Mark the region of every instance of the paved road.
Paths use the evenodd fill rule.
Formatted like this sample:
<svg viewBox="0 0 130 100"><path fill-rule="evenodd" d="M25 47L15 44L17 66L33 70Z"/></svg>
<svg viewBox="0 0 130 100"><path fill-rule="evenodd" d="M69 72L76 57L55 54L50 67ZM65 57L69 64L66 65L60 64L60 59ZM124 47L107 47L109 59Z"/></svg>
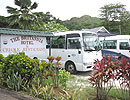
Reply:
<svg viewBox="0 0 130 100"><path fill-rule="evenodd" d="M75 75L73 75L79 79L83 79L84 80L89 78L90 76L88 75L90 75L92 71L89 71L85 72L77 72L77 74Z"/></svg>
<svg viewBox="0 0 130 100"><path fill-rule="evenodd" d="M4 93L1 93L0 91L0 100L19 100L11 96Z"/></svg>

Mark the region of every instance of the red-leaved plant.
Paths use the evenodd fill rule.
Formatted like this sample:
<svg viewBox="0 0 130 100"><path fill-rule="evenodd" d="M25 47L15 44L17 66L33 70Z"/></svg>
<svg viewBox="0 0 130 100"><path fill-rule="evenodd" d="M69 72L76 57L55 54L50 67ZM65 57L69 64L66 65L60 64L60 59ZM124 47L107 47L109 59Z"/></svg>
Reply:
<svg viewBox="0 0 130 100"><path fill-rule="evenodd" d="M100 61L98 59L96 60L92 74L90 76L89 80L91 84L95 87L96 87L97 91L97 99L100 100L106 100L108 96L108 94L113 85L114 71L114 69L116 69L117 60L116 59L113 63L112 58L112 56L111 56L107 57L107 58L108 59L104 58Z"/></svg>
<svg viewBox="0 0 130 100"><path fill-rule="evenodd" d="M91 84L95 87L96 87L97 91L97 99L100 100L106 100L109 92L112 87L113 87L113 83L115 83L119 82L120 84L120 89L122 90L121 94L121 98L126 100L128 99L130 100L130 59L126 59L125 57L121 57L121 60L115 59L116 60L112 61L112 56L108 56L110 57L104 58L100 61L98 60L96 60L95 66L94 64L94 69L89 79Z"/></svg>
<svg viewBox="0 0 130 100"><path fill-rule="evenodd" d="M118 69L116 71L116 76L115 76L117 80L118 80L120 84L120 88L122 91L121 96L122 94L122 98L124 98L126 100L128 97L129 99L130 100L130 59L126 59L125 57L122 57L120 61L118 61Z"/></svg>

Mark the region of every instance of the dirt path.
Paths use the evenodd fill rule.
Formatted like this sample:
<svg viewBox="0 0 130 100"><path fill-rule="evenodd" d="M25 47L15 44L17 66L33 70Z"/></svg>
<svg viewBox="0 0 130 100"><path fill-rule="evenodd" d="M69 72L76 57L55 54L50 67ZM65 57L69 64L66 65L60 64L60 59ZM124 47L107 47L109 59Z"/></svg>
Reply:
<svg viewBox="0 0 130 100"><path fill-rule="evenodd" d="M4 93L1 93L0 91L0 100L20 100L18 99L17 99L11 96Z"/></svg>

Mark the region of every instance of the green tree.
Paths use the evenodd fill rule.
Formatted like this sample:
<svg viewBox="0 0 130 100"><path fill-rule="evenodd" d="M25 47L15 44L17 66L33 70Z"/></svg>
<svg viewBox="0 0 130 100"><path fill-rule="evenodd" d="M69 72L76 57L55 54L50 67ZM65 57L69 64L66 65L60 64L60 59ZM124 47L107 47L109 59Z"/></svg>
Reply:
<svg viewBox="0 0 130 100"><path fill-rule="evenodd" d="M54 22L56 21L50 21L52 22L48 22L47 24L41 24L37 26L35 25L33 28L33 30L46 31L54 32L59 31L65 31L69 30L65 27L63 27L65 26L58 23Z"/></svg>
<svg viewBox="0 0 130 100"><path fill-rule="evenodd" d="M130 29L126 27L129 26L129 23L125 23L130 21L130 14L127 10L126 12L125 5L118 3L116 4L112 4L104 5L104 6L100 8L101 13L100 15L103 21L103 25L111 32L113 32L123 34L130 34L128 30Z"/></svg>
<svg viewBox="0 0 130 100"><path fill-rule="evenodd" d="M15 6L16 4L19 8L20 9L16 8L15 8L8 6L7 7L6 6L8 13L12 14L6 18L8 18L9 26L10 28L14 28L30 30L48 31L64 31L69 29L65 28L62 24L61 26L62 22L60 19L58 19L52 15L51 16L50 12L42 13L44 12L32 12L32 10L37 8L38 4L35 2L32 4L31 0L15 0Z"/></svg>
<svg viewBox="0 0 130 100"><path fill-rule="evenodd" d="M36 9L38 5L35 1L32 5L32 3L31 0L14 0L15 5L19 6L17 7L19 8L15 8L8 6L6 7L9 14L11 14L9 17L8 15L9 27L14 28L29 29L31 29L31 25L36 24L37 22L35 14L31 12L31 10Z"/></svg>
<svg viewBox="0 0 130 100"><path fill-rule="evenodd" d="M100 18L92 17L87 15L83 15L85 16L82 16L78 18L79 17L74 17L69 20L64 21L64 26L71 30L75 30L88 29L97 27L101 26L101 22Z"/></svg>
<svg viewBox="0 0 130 100"><path fill-rule="evenodd" d="M55 17L49 12L44 13L42 12L36 12L35 14L37 18L40 22L45 22L43 23L47 24L52 21L56 21L54 22L58 23L62 24L62 22L58 17L58 19Z"/></svg>
<svg viewBox="0 0 130 100"><path fill-rule="evenodd" d="M126 12L121 13L121 15L119 19L120 19L120 33L125 35L129 34L127 35L130 35L130 12L128 11L124 11Z"/></svg>
<svg viewBox="0 0 130 100"><path fill-rule="evenodd" d="M7 27L8 25L7 18L3 16L0 16L0 27L3 28Z"/></svg>

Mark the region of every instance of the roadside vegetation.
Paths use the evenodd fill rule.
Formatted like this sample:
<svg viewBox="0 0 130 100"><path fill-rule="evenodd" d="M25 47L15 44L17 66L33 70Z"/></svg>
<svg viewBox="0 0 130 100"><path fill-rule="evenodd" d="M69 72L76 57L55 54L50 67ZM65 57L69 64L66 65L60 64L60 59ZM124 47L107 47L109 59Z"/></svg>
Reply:
<svg viewBox="0 0 130 100"><path fill-rule="evenodd" d="M50 56L47 58L49 62L48 63L38 59L32 59L27 56L22 52L21 53L8 55L9 56L5 57L1 54L0 55L0 85L8 88L15 91L20 91L32 96L40 98L44 100L129 100L130 98L130 60L126 59L123 56L121 60L115 59L115 61L112 61L112 56L110 57L105 58L100 61L96 61L94 69L91 74L89 78L90 79L77 79L74 75L70 75L70 73L63 69L59 68L61 64L60 62L61 58L59 56L55 58Z"/></svg>

